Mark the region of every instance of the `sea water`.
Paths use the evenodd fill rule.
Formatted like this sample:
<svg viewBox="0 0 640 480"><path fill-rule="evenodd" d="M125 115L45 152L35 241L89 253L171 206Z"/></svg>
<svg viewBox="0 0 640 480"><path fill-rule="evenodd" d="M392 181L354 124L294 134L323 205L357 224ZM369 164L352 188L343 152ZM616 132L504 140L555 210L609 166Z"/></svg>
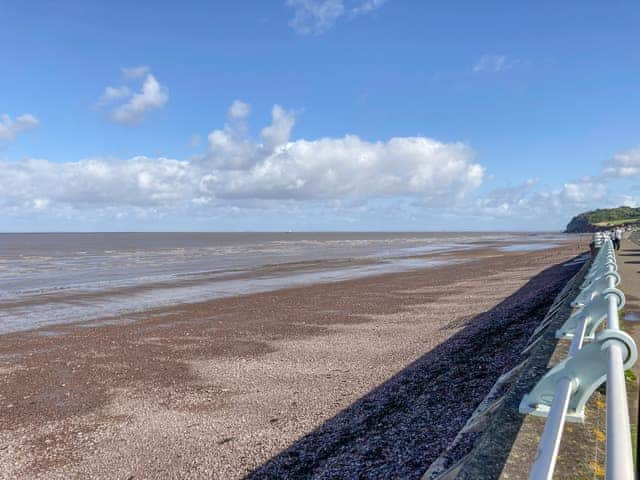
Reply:
<svg viewBox="0 0 640 480"><path fill-rule="evenodd" d="M87 233L53 234L0 234L0 333L36 328L47 325L74 322L86 322L159 307L323 282L345 280L370 275L429 267L457 261L455 253L488 247L510 250L549 248L566 239L561 234L519 233Z"/></svg>

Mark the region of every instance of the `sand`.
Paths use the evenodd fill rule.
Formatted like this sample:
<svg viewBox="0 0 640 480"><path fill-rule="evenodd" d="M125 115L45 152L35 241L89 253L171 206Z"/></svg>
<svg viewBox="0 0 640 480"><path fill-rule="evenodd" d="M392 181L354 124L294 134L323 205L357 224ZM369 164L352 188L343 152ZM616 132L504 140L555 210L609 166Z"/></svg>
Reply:
<svg viewBox="0 0 640 480"><path fill-rule="evenodd" d="M0 478L96 478L101 479L196 478L417 478L450 442L498 376L512 362L554 296L578 267L560 265L585 249L578 240L559 248L527 253L506 253L488 249L475 260L455 265L177 306L87 325L68 325L0 336Z"/></svg>

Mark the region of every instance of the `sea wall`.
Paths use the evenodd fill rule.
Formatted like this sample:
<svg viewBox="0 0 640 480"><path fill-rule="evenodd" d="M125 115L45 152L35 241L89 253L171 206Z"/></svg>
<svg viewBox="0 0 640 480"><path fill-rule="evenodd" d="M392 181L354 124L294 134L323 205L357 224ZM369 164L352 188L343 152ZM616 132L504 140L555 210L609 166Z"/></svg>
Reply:
<svg viewBox="0 0 640 480"><path fill-rule="evenodd" d="M566 357L569 342L559 342L555 337L555 331L568 317L572 310L570 303L578 293L580 284L589 266L588 260L557 297L521 355L520 361L516 367L502 375L455 440L425 474L422 480L442 480L459 479L463 480L526 479L536 454L537 447L545 422L544 418L521 415L518 408L523 395L529 392L549 367ZM555 477L561 479L592 478L601 474L604 467L604 445L605 411L604 392L602 388L592 396L587 405L586 420L584 424L570 424L565 430ZM472 448L459 449L460 445L469 442L469 438L473 440Z"/></svg>

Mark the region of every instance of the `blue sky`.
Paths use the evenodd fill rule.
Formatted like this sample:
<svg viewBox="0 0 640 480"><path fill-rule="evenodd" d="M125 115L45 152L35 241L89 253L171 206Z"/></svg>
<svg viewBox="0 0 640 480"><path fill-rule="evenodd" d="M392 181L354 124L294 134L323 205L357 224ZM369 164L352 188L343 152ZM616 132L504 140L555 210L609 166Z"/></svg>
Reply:
<svg viewBox="0 0 640 480"><path fill-rule="evenodd" d="M139 2L6 1L0 7L0 230L322 230L561 229L573 214L585 209L623 204L636 205L640 199L640 115L640 4L630 1L511 2L364 0L227 1Z"/></svg>

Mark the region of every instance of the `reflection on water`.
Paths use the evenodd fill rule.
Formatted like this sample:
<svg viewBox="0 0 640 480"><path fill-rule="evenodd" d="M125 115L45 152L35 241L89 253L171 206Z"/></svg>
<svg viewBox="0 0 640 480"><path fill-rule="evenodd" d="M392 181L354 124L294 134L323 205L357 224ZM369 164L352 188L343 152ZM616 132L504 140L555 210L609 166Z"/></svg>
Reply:
<svg viewBox="0 0 640 480"><path fill-rule="evenodd" d="M537 251L555 247L559 246L557 244L544 242L540 242L538 243L530 243L516 244L505 246L499 248L500 251L509 252L518 252Z"/></svg>
<svg viewBox="0 0 640 480"><path fill-rule="evenodd" d="M455 253L490 246L512 252L550 248L567 237L558 234L470 233L185 233L127 233L123 234L0 234L0 333L62 323L85 321L164 306L315 283L344 280L383 273L430 267L456 261ZM440 258L443 253L453 254L453 258Z"/></svg>
<svg viewBox="0 0 640 480"><path fill-rule="evenodd" d="M623 316L624 321L626 321L635 322L640 321L640 315L637 315L639 314L632 312L631 312L624 314L624 318Z"/></svg>

